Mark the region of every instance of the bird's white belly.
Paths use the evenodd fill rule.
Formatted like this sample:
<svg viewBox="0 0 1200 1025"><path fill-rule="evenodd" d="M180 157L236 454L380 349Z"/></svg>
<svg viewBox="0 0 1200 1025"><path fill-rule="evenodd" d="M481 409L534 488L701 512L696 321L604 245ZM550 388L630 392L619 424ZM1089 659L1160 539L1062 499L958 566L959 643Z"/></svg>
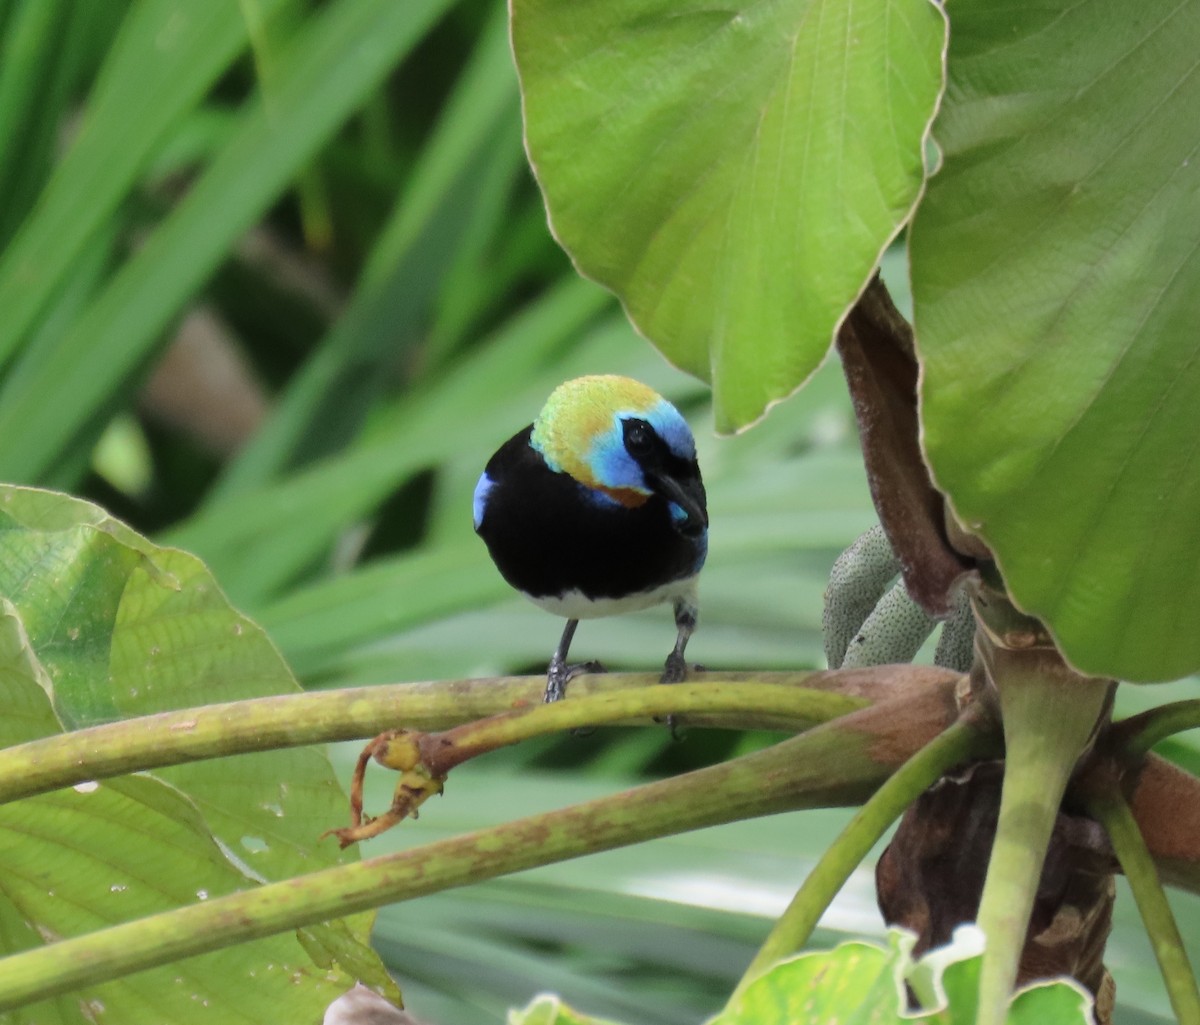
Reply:
<svg viewBox="0 0 1200 1025"><path fill-rule="evenodd" d="M672 602L682 598L695 606L697 590L697 576L673 581L650 590L615 598L589 598L576 589L557 596L526 596L541 608L553 614L570 619L584 619L597 618L642 610L666 602Z"/></svg>

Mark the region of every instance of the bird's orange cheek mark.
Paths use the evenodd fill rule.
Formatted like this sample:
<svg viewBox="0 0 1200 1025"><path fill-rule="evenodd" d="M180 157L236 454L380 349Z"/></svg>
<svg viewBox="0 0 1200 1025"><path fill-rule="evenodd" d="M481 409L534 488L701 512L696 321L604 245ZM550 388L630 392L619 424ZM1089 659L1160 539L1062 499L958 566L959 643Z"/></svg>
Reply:
<svg viewBox="0 0 1200 1025"><path fill-rule="evenodd" d="M625 508L635 508L644 504L650 496L630 488L611 488L598 485L594 485L597 489L615 500Z"/></svg>

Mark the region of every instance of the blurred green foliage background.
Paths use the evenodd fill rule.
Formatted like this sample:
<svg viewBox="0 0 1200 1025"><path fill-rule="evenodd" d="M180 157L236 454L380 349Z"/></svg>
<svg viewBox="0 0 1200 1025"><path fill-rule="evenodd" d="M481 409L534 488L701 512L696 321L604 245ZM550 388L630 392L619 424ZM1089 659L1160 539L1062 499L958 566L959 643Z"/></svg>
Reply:
<svg viewBox="0 0 1200 1025"><path fill-rule="evenodd" d="M0 479L63 489L95 500L142 532L200 554L235 603L263 624L308 687L543 671L560 627L507 590L471 530L470 496L480 469L500 442L530 421L554 385L581 372L620 372L643 379L678 403L696 429L712 519L711 553L702 584L702 625L688 653L709 667L819 667L821 595L832 558L875 520L837 363L826 364L801 394L745 435L716 439L703 386L669 367L629 326L613 298L577 275L553 240L522 149L519 99L500 0L0 0ZM832 812L724 827L384 911L377 937L419 1017L463 1024L499 1020L503 1008L550 987L588 1011L646 1022L687 1022L716 1009L776 914L845 816ZM704 763L768 742L762 735L694 735L675 745L660 731L609 731L527 747L453 779L446 800L372 847L369 853L569 802L644 776ZM583 625L573 653L617 668L658 666L674 640L667 610ZM1148 950L1124 900L1111 958L1129 1023L1170 1020ZM840 900L822 938L881 930L868 875ZM908 286L899 250L885 259L885 276L903 307ZM1181 924L1197 940L1200 918L1187 900ZM346 777L353 752L336 751Z"/></svg>

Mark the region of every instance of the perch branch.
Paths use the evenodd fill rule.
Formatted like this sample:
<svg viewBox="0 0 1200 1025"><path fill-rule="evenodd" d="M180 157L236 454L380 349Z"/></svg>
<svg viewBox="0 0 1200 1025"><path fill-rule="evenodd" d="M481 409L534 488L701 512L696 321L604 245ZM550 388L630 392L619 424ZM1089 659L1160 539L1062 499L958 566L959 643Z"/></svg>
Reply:
<svg viewBox="0 0 1200 1025"><path fill-rule="evenodd" d="M64 733L0 750L0 803L95 779L226 755L372 737L389 726L434 730L540 703L545 677L503 677L405 684L274 696L160 713ZM953 679L953 673L928 667L883 666L867 669L824 672L753 673L708 673L704 678L713 682L764 683L834 692L871 701ZM690 725L795 730L812 724L748 711L687 718ZM572 681L572 696L654 686L660 681L658 673L589 675Z"/></svg>

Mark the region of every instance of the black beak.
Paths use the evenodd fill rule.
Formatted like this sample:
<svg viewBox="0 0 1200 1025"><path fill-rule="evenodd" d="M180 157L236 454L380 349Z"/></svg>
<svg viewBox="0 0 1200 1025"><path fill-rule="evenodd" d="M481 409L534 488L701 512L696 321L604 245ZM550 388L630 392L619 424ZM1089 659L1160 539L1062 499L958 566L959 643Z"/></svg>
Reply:
<svg viewBox="0 0 1200 1025"><path fill-rule="evenodd" d="M674 525L683 535L691 537L698 536L708 525L706 506L706 495L703 483L699 476L682 481L669 476L656 474L650 482L653 489L662 496L682 509L686 515L684 519L677 520Z"/></svg>

